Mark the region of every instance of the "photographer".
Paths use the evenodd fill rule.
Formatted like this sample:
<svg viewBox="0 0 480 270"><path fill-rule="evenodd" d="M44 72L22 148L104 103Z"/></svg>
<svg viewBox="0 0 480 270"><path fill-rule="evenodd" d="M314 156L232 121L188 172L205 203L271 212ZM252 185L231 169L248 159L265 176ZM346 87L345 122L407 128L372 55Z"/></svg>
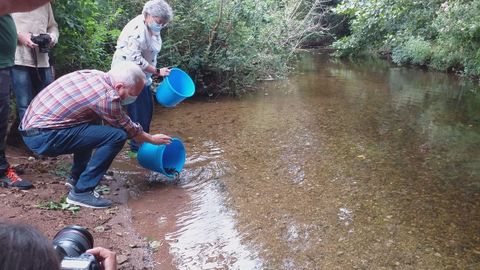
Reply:
<svg viewBox="0 0 480 270"><path fill-rule="evenodd" d="M0 269L17 270L58 270L62 269L60 259L58 253L54 248L53 243L37 230L28 225L12 224L0 221ZM110 250L100 247L87 250L86 252L95 256L96 260L102 269L109 270L117 270L116 254Z"/></svg>
<svg viewBox="0 0 480 270"><path fill-rule="evenodd" d="M53 75L52 68L50 67L48 51L52 47L57 43L59 34L58 27L53 14L51 4L47 3L29 12L11 13L16 26L18 35L18 39L15 57L15 64L12 70L12 76L13 88L16 100L18 115L18 122L20 122L30 102L40 91L54 80Z"/></svg>

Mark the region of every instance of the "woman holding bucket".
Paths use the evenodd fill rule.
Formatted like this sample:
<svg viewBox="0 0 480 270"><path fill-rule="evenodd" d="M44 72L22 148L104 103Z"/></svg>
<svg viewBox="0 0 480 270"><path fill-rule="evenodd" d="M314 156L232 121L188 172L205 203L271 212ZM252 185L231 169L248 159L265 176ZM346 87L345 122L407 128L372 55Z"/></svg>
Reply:
<svg viewBox="0 0 480 270"><path fill-rule="evenodd" d="M117 41L116 50L113 57L112 66L120 64L124 61L131 61L139 65L142 69L146 76L146 82L144 87L138 98L127 105L127 110L129 115L133 122L138 122L148 134L153 113L153 99L151 91L152 76L168 76L171 70L167 68L156 68L157 56L160 51L162 44L162 40L160 34L161 29L167 25L171 20L173 16L173 11L169 4L162 0L151 0L144 4L142 13L130 21L123 29ZM130 140L130 156L135 157L139 147L138 141Z"/></svg>

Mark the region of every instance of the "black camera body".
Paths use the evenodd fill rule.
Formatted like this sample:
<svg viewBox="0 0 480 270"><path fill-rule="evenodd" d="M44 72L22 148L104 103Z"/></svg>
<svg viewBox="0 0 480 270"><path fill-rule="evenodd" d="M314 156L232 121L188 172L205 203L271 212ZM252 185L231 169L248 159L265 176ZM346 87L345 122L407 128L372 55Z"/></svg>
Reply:
<svg viewBox="0 0 480 270"><path fill-rule="evenodd" d="M32 33L31 37L31 41L38 45L39 51L41 53L48 53L50 48L49 45L51 42L51 37L49 34L41 33L42 34L34 35Z"/></svg>
<svg viewBox="0 0 480 270"><path fill-rule="evenodd" d="M100 270L101 268L99 263L93 255L85 252L87 250L93 248L93 236L83 227L72 225L64 228L57 233L53 239L53 245L61 262L61 270Z"/></svg>

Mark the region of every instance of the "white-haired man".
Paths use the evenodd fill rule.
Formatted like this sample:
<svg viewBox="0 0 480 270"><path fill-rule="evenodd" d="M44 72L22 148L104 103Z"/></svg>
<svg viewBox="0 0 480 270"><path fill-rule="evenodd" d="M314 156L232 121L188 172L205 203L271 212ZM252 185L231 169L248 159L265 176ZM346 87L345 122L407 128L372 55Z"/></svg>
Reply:
<svg viewBox="0 0 480 270"><path fill-rule="evenodd" d="M93 208L106 208L111 206L112 202L94 195L94 190L129 137L141 142L149 142L155 144L169 144L171 137L161 134L151 135L145 132L139 124L132 122L121 106L133 103L145 84L145 76L139 66L131 62L126 62L121 65L114 67L107 73L96 70L84 70L76 71L61 77L48 86L37 95L29 106L20 125L20 131L27 146L37 154L49 156L56 156L64 154L73 154L73 165L71 171L73 186L67 197L67 203ZM109 126L97 124L103 119Z"/></svg>

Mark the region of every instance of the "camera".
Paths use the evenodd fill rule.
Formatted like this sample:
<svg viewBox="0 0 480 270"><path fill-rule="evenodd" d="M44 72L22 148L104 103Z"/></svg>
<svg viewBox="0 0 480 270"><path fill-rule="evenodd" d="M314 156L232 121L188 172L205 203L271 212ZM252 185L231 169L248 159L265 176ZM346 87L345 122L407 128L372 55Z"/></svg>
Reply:
<svg viewBox="0 0 480 270"><path fill-rule="evenodd" d="M49 49L49 45L51 41L52 40L50 35L49 34L41 33L42 34L35 35L31 35L31 41L35 43L39 46L39 52L42 53L48 53L50 48Z"/></svg>
<svg viewBox="0 0 480 270"><path fill-rule="evenodd" d="M83 227L75 225L71 225L64 228L57 233L53 239L53 246L57 253L61 262L61 270L101 270L100 265L93 255L85 252L87 250L93 248L93 236Z"/></svg>

